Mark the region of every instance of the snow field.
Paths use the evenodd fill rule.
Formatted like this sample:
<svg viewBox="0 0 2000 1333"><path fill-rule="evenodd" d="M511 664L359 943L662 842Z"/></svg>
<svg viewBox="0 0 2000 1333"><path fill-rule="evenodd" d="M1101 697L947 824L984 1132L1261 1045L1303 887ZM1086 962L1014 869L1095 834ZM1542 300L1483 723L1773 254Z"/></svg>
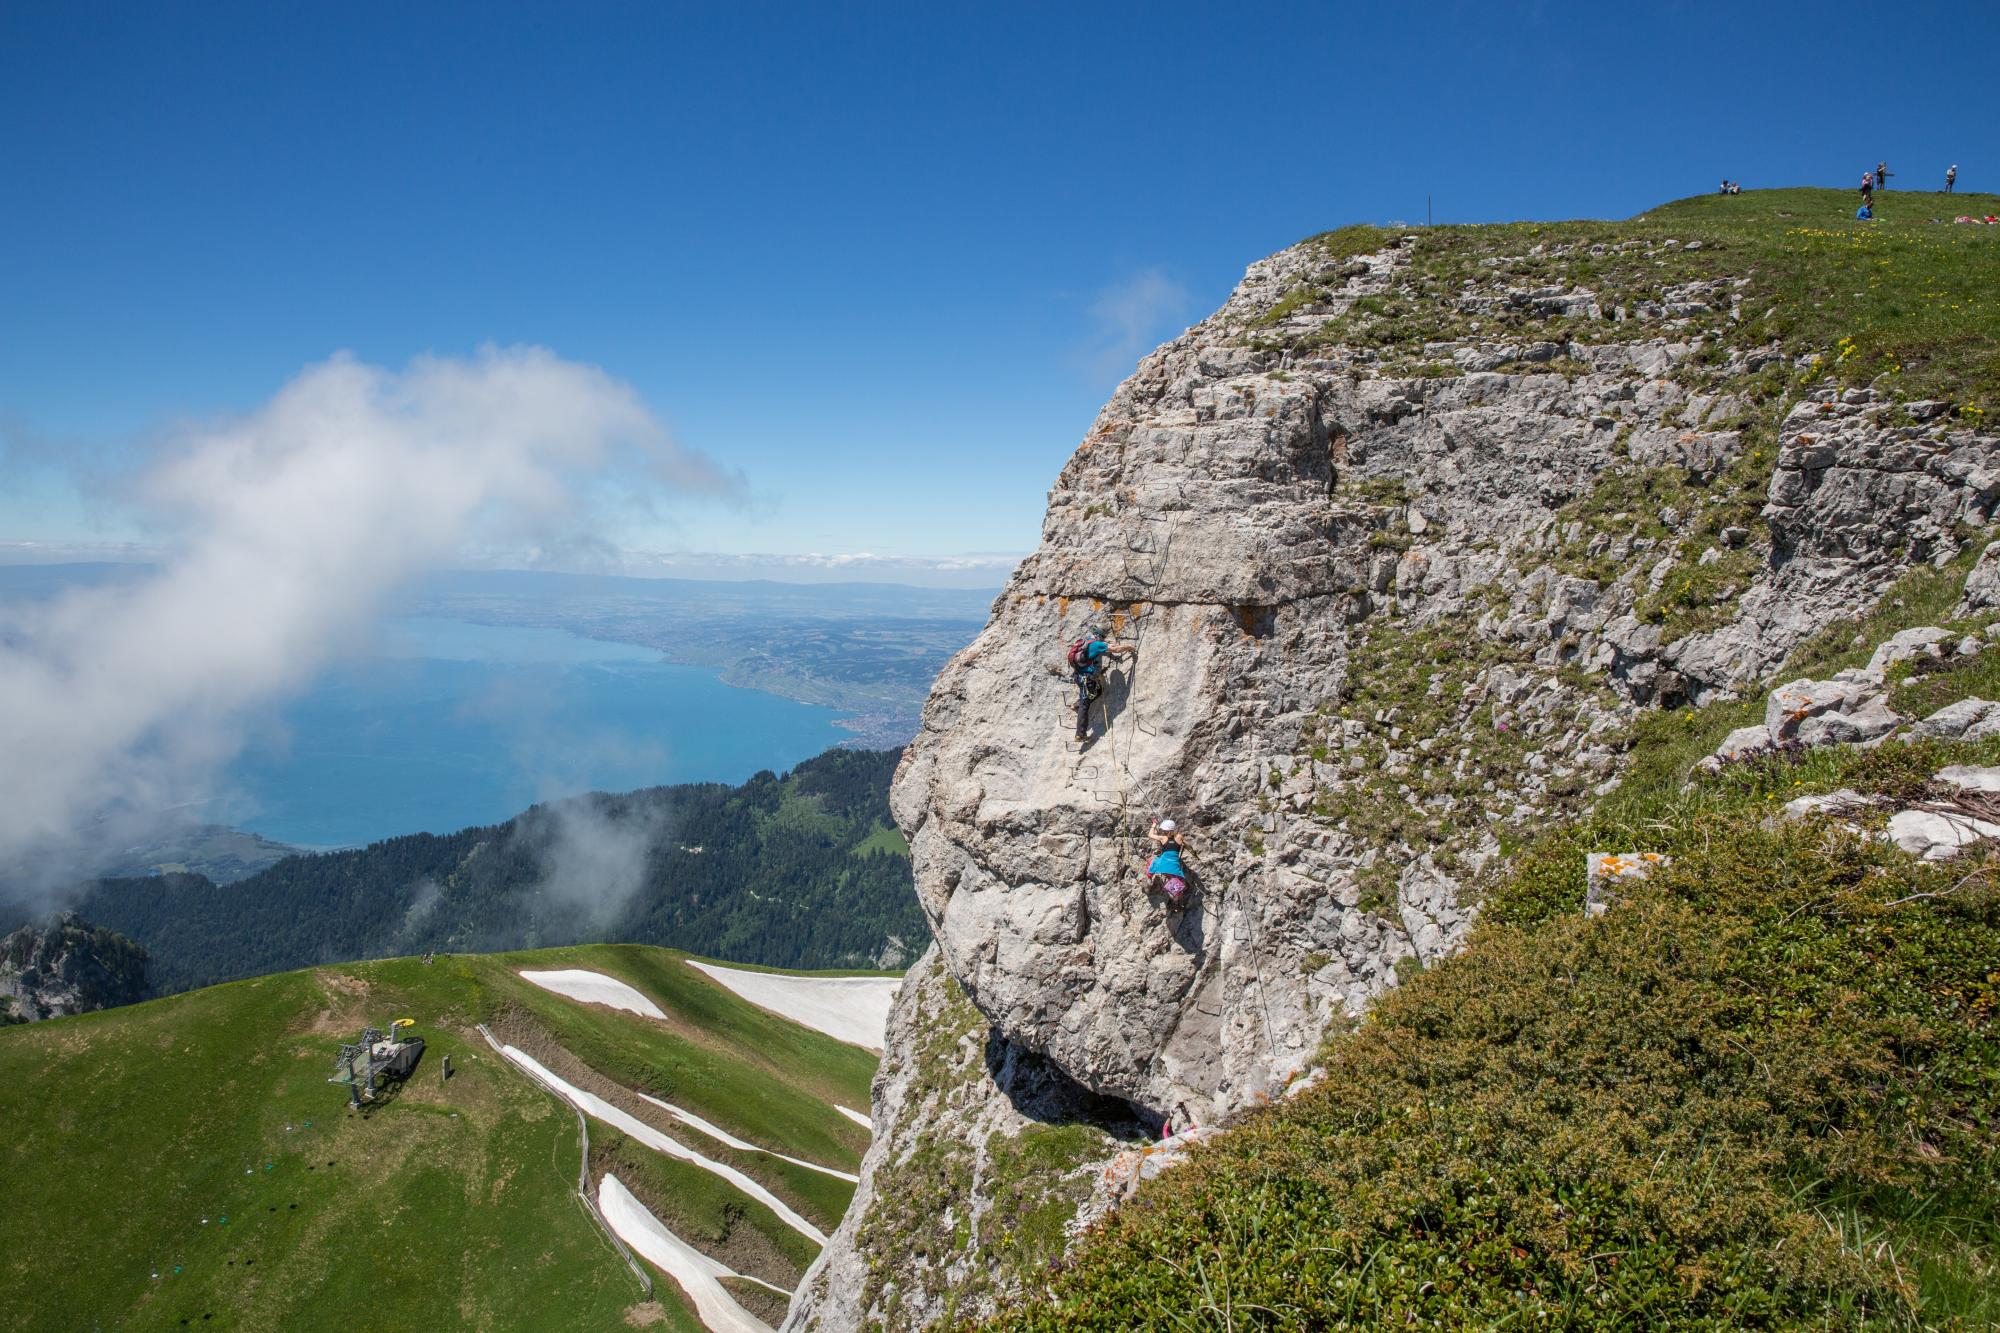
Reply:
<svg viewBox="0 0 2000 1333"><path fill-rule="evenodd" d="M873 1127L871 1118L867 1115L838 1104L834 1104L834 1108L855 1123L872 1132Z"/></svg>
<svg viewBox="0 0 2000 1333"><path fill-rule="evenodd" d="M689 960L692 966L748 1002L837 1039L878 1052L882 1049L889 1011L901 983L901 978L857 977L803 977L748 971Z"/></svg>
<svg viewBox="0 0 2000 1333"><path fill-rule="evenodd" d="M651 999L625 982L602 973L580 969L558 970L521 970L518 975L532 984L581 1002L601 1004L650 1018L665 1019L666 1015Z"/></svg>

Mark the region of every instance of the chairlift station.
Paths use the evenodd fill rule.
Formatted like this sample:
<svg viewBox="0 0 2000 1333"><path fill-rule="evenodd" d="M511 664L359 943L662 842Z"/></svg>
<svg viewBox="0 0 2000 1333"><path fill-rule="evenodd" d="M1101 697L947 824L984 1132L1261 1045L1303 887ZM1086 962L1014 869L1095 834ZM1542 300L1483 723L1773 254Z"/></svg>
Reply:
<svg viewBox="0 0 2000 1333"><path fill-rule="evenodd" d="M342 1043L329 1082L347 1085L350 1096L350 1107L356 1109L376 1099L380 1091L392 1084L403 1082L415 1069L426 1046L422 1038L404 1035L414 1024L414 1020L405 1018L393 1021L388 1032L371 1027L366 1028L357 1042Z"/></svg>

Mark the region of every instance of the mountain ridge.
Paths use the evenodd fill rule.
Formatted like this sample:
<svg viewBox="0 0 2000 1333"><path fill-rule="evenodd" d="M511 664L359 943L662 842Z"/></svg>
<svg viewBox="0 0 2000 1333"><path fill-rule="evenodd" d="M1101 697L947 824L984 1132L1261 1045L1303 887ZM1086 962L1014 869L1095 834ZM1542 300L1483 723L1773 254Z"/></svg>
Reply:
<svg viewBox="0 0 2000 1333"><path fill-rule="evenodd" d="M150 951L154 985L163 993L301 966L436 950L467 953L583 942L592 937L685 946L716 956L780 966L893 967L908 960L923 926L909 896L907 858L885 834L889 818L885 791L896 753L832 749L780 775L765 772L738 786L708 783L588 796L537 806L506 823L444 835L408 834L361 849L294 856L227 886L185 874L101 881L74 905L91 922L129 937Z"/></svg>

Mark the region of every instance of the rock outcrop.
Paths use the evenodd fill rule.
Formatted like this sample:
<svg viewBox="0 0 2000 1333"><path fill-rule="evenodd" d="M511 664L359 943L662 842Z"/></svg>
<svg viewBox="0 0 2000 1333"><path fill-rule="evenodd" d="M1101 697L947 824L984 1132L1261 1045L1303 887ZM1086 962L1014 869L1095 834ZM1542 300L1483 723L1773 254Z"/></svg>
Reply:
<svg viewBox="0 0 2000 1333"><path fill-rule="evenodd" d="M1052 490L1039 549L1019 567L985 630L939 677L892 794L938 952L902 1004L877 1089L878 1136L850 1217L809 1278L787 1327L917 1326L943 1310L935 1275L882 1230L920 1160L966 1185L968 1215L991 1205L991 1188L971 1185L990 1139L1028 1122L996 1073L1026 1060L1101 1099L1094 1122L1115 1138L1114 1102L1145 1126L1205 1124L1280 1092L1309 1066L1324 1031L1460 941L1477 907L1468 888L1507 834L1580 806L1617 783L1627 728L1645 710L1732 698L1819 630L1870 607L1911 564L1948 560L2000 499L2000 440L1937 420L1913 421L1869 390L1839 390L1764 348L1734 345L1740 281L1724 275L1667 285L1631 310L1576 280L1511 285L1503 270L1561 271L1561 251L1496 257L1443 295L1407 236L1360 255L1311 241L1254 265L1222 311L1148 357L1108 403ZM1070 742L1072 692L1057 669L1063 646L1093 626L1139 650L1111 677L1086 746ZM1188 829L1194 903L1170 912L1139 875L1149 821L1164 815ZM979 1062L923 1055L919 1007L960 991L982 1030ZM1876 683L1844 682L1776 730L1838 717L1864 740L1896 725ZM1103 1138L1063 1160L1073 1183L1120 1148ZM991 1274L997 1263L968 1232L946 1264ZM1027 1280L1018 1267L953 1306L962 1315ZM1601 259L1662 264L1672 255L1629 246ZM955 1096L973 1129L935 1111ZM1510 311L1509 337L1481 333Z"/></svg>
<svg viewBox="0 0 2000 1333"><path fill-rule="evenodd" d="M0 940L0 1021L32 1021L137 1002L147 997L146 951L123 936L91 925L67 911L43 923L24 925Z"/></svg>

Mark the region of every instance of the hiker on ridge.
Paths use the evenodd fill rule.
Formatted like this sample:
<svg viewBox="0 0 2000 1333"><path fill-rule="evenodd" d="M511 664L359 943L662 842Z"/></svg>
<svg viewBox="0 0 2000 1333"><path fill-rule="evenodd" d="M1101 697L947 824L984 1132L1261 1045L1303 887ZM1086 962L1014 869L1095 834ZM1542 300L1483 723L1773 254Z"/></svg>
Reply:
<svg viewBox="0 0 2000 1333"><path fill-rule="evenodd" d="M1948 167L1945 177L1945 193L1953 193L1957 174L1956 163Z"/></svg>
<svg viewBox="0 0 2000 1333"><path fill-rule="evenodd" d="M1182 857L1184 843L1173 819L1156 820L1148 833L1157 845L1156 854L1141 869L1141 873L1150 878L1151 887L1161 892L1171 907L1181 907L1187 894L1186 873Z"/></svg>
<svg viewBox="0 0 2000 1333"><path fill-rule="evenodd" d="M1136 646L1129 644L1113 644L1105 641L1097 630L1091 629L1070 646L1067 659L1077 689L1075 741L1082 742L1089 740L1089 708L1102 695L1104 666L1108 657L1136 657Z"/></svg>

